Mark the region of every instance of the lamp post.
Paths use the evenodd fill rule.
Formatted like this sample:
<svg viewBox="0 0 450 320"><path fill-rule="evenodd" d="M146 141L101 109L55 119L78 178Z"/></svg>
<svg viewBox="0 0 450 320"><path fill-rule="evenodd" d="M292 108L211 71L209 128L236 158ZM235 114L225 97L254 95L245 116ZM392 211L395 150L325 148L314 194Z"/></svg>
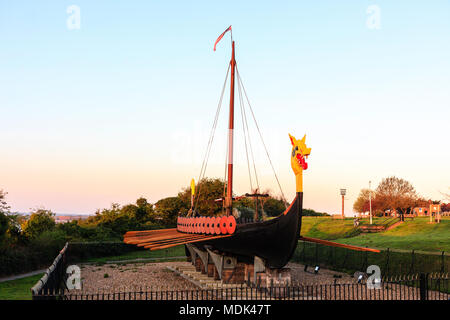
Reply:
<svg viewBox="0 0 450 320"><path fill-rule="evenodd" d="M342 218L345 218L344 211L344 198L346 194L346 189L340 189L340 193L342 197Z"/></svg>
<svg viewBox="0 0 450 320"><path fill-rule="evenodd" d="M371 197L371 181L369 181L369 209L370 223L372 226L372 212Z"/></svg>
<svg viewBox="0 0 450 320"><path fill-rule="evenodd" d="M429 209L430 223L433 223L433 219L432 208L432 202L433 201L429 200Z"/></svg>

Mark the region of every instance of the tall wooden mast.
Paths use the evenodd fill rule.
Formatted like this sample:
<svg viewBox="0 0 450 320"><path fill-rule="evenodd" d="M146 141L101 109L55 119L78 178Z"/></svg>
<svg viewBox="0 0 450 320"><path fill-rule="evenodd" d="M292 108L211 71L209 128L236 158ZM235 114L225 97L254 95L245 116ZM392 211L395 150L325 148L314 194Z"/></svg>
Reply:
<svg viewBox="0 0 450 320"><path fill-rule="evenodd" d="M232 200L233 170L233 142L234 120L234 97L235 75L235 67L236 63L235 58L235 43L236 42L232 41L232 55L230 65L231 63L231 74L230 97L229 125L228 136L228 166L227 193L225 201L225 204L227 215L232 215Z"/></svg>

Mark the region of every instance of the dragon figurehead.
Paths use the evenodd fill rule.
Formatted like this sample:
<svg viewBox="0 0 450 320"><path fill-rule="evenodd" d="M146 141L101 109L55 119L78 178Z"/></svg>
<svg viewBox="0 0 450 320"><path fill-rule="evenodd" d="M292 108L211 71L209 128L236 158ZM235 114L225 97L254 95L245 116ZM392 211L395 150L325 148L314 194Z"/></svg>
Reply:
<svg viewBox="0 0 450 320"><path fill-rule="evenodd" d="M308 168L308 164L306 162L307 157L310 156L311 148L307 148L305 143L306 135L300 140L295 139L295 137L289 134L292 146L291 159L291 166L293 170L296 177L296 192L303 192L302 172Z"/></svg>

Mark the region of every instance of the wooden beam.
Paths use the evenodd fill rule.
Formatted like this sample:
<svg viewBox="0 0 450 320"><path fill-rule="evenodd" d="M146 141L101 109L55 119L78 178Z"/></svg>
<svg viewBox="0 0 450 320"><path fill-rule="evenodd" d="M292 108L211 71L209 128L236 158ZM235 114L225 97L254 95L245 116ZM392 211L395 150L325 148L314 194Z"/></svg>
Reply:
<svg viewBox="0 0 450 320"><path fill-rule="evenodd" d="M221 236L206 237L201 239L188 241L176 242L171 244L154 246L150 245L148 246L143 247L152 250L150 251L156 250L163 249L179 245L184 244L198 242L206 241L214 239L229 237L233 235L219 235Z"/></svg>
<svg viewBox="0 0 450 320"><path fill-rule="evenodd" d="M168 229L156 229L152 230L136 231L129 231L125 233L124 237L135 236L142 236L157 233L161 232L165 232L177 230L176 228L172 228Z"/></svg>
<svg viewBox="0 0 450 320"><path fill-rule="evenodd" d="M139 247L156 244L160 244L174 242L184 241L188 240L201 239L206 237L204 236L200 235L192 236L193 235L189 236L176 238L173 238L161 240L153 241L149 241L137 244L138 248Z"/></svg>
<svg viewBox="0 0 450 320"><path fill-rule="evenodd" d="M380 253L380 250L369 248L360 247L356 246L338 243L320 239L306 237L300 236L300 240L306 241L309 242L313 242L329 246L340 247L352 250L361 251L366 251Z"/></svg>

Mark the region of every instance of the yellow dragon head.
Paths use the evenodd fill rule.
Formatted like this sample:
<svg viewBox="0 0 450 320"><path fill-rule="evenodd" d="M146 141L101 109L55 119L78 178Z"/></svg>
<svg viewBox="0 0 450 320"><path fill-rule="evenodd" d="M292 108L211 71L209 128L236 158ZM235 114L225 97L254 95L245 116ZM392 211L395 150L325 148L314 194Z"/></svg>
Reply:
<svg viewBox="0 0 450 320"><path fill-rule="evenodd" d="M300 140L294 139L296 138L289 134L292 146L291 161L291 166L295 174L296 175L301 174L303 170L307 170L308 166L305 159L310 155L311 148L307 148L305 143L306 135Z"/></svg>

